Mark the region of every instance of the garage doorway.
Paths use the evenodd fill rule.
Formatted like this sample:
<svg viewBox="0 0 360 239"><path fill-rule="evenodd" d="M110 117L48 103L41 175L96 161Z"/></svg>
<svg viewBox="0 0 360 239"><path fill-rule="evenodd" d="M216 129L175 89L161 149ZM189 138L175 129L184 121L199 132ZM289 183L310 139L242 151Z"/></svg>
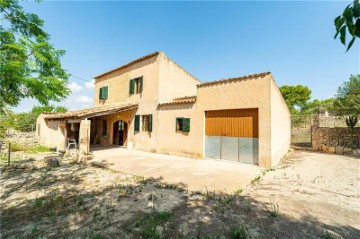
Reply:
<svg viewBox="0 0 360 239"><path fill-rule="evenodd" d="M258 119L258 108L252 109L237 109L225 110L205 111L205 156L209 158L213 158L238 162L254 164L258 164Z"/></svg>
<svg viewBox="0 0 360 239"><path fill-rule="evenodd" d="M125 121L121 120L114 122L113 127L113 144L117 145L121 145L122 146L126 144L127 134L127 124Z"/></svg>

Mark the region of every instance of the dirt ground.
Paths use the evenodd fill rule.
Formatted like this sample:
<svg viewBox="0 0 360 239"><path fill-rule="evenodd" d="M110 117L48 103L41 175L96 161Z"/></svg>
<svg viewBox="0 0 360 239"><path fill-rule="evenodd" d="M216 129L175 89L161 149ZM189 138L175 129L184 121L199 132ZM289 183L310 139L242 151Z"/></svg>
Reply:
<svg viewBox="0 0 360 239"><path fill-rule="evenodd" d="M145 178L93 166L64 162L62 166L48 169L41 159L42 155L34 155L24 161L18 161L16 166L9 169L2 167L1 178L1 238L265 238L360 238L360 160L352 157L295 151L276 168L264 171L245 188L224 195L205 190L199 191L190 191L180 183L175 185L161 182L157 179Z"/></svg>

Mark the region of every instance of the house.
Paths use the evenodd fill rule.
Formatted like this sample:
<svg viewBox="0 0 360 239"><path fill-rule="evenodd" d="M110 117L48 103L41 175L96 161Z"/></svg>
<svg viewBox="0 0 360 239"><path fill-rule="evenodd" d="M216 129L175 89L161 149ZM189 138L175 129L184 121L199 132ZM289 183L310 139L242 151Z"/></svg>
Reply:
<svg viewBox="0 0 360 239"><path fill-rule="evenodd" d="M95 89L94 108L62 113L42 113L37 120L37 134L42 144L65 151L69 136L78 140L80 152L87 153L92 145L119 145L132 149L161 153L182 155L200 158L213 158L255 164L265 167L275 166L287 152L290 144L290 114L281 94L270 72L262 73L203 83L197 79L161 52L155 52L104 73L95 77Z"/></svg>

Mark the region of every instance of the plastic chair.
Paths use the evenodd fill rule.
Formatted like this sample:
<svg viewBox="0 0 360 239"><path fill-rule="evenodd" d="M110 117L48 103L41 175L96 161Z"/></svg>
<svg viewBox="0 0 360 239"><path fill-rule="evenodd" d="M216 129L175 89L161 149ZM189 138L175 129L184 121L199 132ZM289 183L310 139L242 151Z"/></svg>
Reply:
<svg viewBox="0 0 360 239"><path fill-rule="evenodd" d="M70 146L73 145L74 145L75 149L77 149L77 144L75 139L68 138L67 141L67 150L69 150Z"/></svg>

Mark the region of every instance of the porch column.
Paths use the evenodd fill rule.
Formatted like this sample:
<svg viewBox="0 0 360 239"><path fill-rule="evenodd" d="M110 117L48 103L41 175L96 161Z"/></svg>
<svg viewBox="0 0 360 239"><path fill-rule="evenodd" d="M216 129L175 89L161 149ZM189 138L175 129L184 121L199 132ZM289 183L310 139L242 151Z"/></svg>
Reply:
<svg viewBox="0 0 360 239"><path fill-rule="evenodd" d="M80 124L79 139L79 149L80 155L85 155L89 154L90 150L90 131L91 121L89 120L81 120Z"/></svg>
<svg viewBox="0 0 360 239"><path fill-rule="evenodd" d="M61 121L59 125L59 129L61 133L61 138L60 136L58 140L57 151L61 151L65 152L66 148L66 126L65 121Z"/></svg>

